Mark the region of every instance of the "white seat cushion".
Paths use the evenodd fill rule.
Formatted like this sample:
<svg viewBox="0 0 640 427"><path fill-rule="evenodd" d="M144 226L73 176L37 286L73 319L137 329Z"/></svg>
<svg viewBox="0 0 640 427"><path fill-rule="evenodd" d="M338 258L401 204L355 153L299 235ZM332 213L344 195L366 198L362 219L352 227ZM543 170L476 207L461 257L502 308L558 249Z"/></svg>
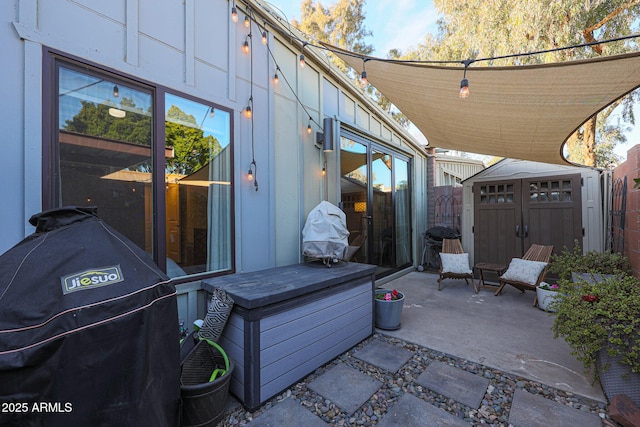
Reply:
<svg viewBox="0 0 640 427"><path fill-rule="evenodd" d="M469 266L469 257L468 253L458 254L454 254L440 253L442 268L442 273L465 274L471 274L472 272Z"/></svg>
<svg viewBox="0 0 640 427"><path fill-rule="evenodd" d="M511 261L507 270L501 277L502 279L526 283L531 285L535 285L541 273L548 264L544 262L525 260L518 258L513 258Z"/></svg>

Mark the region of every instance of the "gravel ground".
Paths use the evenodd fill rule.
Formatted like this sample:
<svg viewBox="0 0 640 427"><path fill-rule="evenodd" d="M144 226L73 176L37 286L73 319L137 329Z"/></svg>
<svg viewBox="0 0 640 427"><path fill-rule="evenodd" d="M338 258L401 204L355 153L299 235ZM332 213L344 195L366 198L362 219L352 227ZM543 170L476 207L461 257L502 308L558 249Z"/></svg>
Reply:
<svg viewBox="0 0 640 427"><path fill-rule="evenodd" d="M509 426L508 419L512 399L516 390L521 389L570 406L579 410L598 414L603 422L603 426L614 426L607 416L605 404L550 387L546 385L476 363L461 359L423 347L379 334L375 334L290 387L264 404L257 411L249 412L240 407L227 415L218 426L243 426L285 398L294 398L313 413L334 426L374 426L383 416L391 404L405 393L409 393L449 412L473 425L482 425ZM339 362L346 364L383 383L382 387L360 408L354 413L350 415L340 410L335 404L312 391L306 384ZM489 379L490 384L479 409L469 408L455 401L417 385L415 381L433 359ZM374 338L412 351L415 355L396 373L390 373L368 364L354 357L354 352L369 343Z"/></svg>

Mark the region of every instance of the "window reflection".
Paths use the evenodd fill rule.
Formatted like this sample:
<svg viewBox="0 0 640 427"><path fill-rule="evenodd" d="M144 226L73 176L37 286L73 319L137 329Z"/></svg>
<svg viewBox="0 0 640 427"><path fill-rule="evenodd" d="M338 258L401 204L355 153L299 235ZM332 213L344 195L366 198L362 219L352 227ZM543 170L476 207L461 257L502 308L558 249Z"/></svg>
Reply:
<svg viewBox="0 0 640 427"><path fill-rule="evenodd" d="M408 161L396 158L394 162L395 193L396 195L395 212L396 240L396 256L395 265L400 266L411 262L411 230L410 201L411 197L409 183L409 165Z"/></svg>
<svg viewBox="0 0 640 427"><path fill-rule="evenodd" d="M352 260L367 261L368 254L366 242L367 238L367 197L367 147L348 138L341 137L341 164L341 196L342 208L346 216L347 228L350 232L349 239L349 244L353 252Z"/></svg>
<svg viewBox="0 0 640 427"><path fill-rule="evenodd" d="M374 263L379 266L388 267L394 266L394 260L392 256L393 231L392 194L392 167L390 155L376 150L372 150L372 166L373 210L374 226L373 230L374 254Z"/></svg>
<svg viewBox="0 0 640 427"><path fill-rule="evenodd" d="M149 253L159 252L160 259L167 258L167 274L173 277L197 273L232 269L231 236L232 199L231 144L231 117L228 111L171 94L164 94L165 140L154 134L154 96L151 90L117 81L60 64L58 68L57 116L58 130L56 189L57 205L97 206L99 217ZM154 223L154 199L165 191L166 224ZM166 244L158 245L154 240L154 226L166 231ZM155 168L164 169L165 182L153 186Z"/></svg>
<svg viewBox="0 0 640 427"><path fill-rule="evenodd" d="M151 226L151 192L152 164L151 159L152 125L152 94L102 78L86 74L60 66L58 91L59 169L60 184L59 205L97 206L99 216L112 226L148 252L152 251Z"/></svg>
<svg viewBox="0 0 640 427"><path fill-rule="evenodd" d="M167 160L165 169L166 193L167 234L166 245L168 258L175 262L173 275L180 275L222 270L231 268L231 197L229 113L167 93L165 100L165 123L166 145L172 154Z"/></svg>

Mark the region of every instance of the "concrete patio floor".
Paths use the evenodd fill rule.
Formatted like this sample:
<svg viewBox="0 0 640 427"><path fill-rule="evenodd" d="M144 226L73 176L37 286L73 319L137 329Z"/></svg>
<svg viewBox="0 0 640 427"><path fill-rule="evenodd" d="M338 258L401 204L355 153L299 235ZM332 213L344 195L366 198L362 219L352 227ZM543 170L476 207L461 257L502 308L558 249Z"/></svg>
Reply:
<svg viewBox="0 0 640 427"><path fill-rule="evenodd" d="M397 289L405 294L405 302L402 314L401 328L395 331L378 331L384 334L455 356L508 372L566 391L598 401L606 401L599 383L591 384L590 375L584 373L582 364L570 352L570 347L561 339L554 339L551 329L554 315L531 306L535 295L531 291L523 293L513 287L506 287L501 296L494 296L495 288L481 288L476 295L471 285L466 285L464 280L444 279L442 291L438 291L438 274L414 271L380 286L386 289Z"/></svg>

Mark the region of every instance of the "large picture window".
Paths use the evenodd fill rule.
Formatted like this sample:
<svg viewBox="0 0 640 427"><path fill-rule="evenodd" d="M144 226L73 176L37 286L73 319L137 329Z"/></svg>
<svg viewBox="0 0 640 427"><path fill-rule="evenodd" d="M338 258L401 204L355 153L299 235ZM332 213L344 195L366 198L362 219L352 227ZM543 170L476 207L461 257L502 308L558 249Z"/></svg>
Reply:
<svg viewBox="0 0 640 427"><path fill-rule="evenodd" d="M50 64L53 104L51 137L47 141L45 168L43 204L46 209L62 206L97 206L99 217L153 256L155 261L172 277L186 277L194 274L224 272L233 270L232 223L232 117L229 110L210 103L170 92L152 84L145 84L103 71L53 57Z"/></svg>

